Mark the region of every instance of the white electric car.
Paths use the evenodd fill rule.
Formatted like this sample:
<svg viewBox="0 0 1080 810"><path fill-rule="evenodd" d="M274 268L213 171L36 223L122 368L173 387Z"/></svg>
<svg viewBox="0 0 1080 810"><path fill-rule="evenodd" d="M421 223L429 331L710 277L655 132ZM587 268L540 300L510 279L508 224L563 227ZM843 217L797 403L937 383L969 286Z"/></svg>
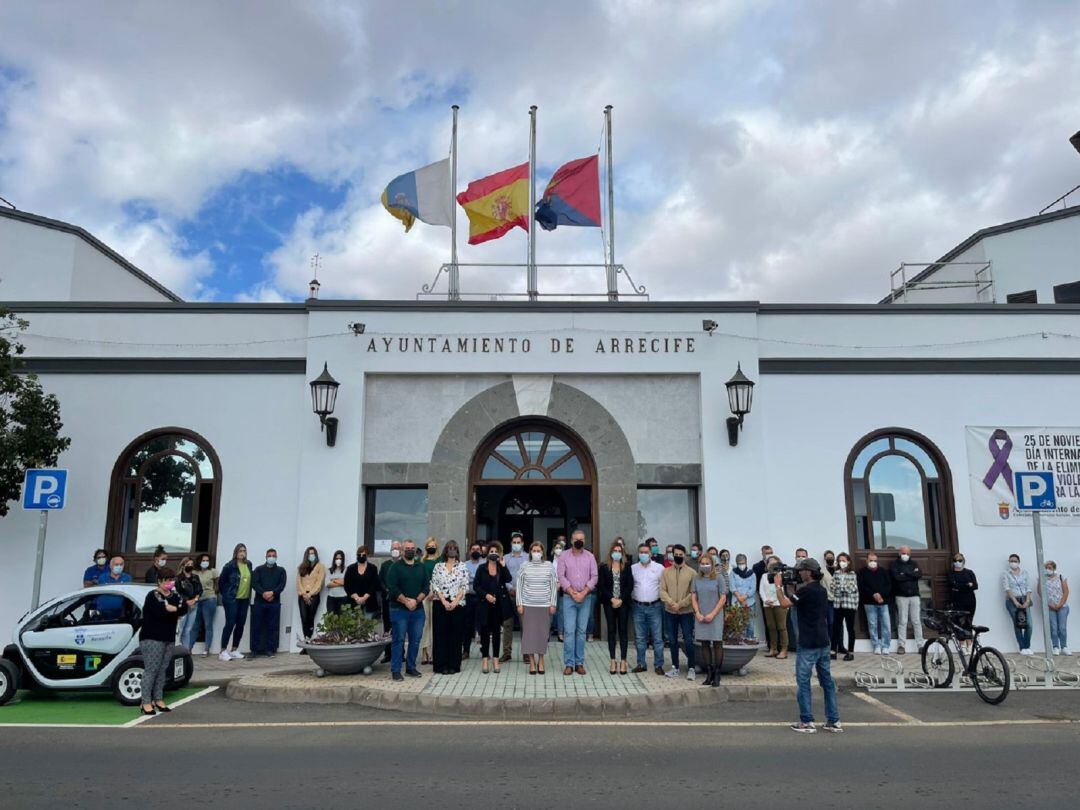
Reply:
<svg viewBox="0 0 1080 810"><path fill-rule="evenodd" d="M47 691L90 690L110 690L122 704L134 706L140 702L143 667L139 638L144 600L154 586L129 583L115 586L103 585L79 590L51 600L23 616L16 624L11 645L5 647L0 663L0 705L8 702L19 688ZM166 689L175 689L186 685L194 671L189 649L179 644L174 647Z"/></svg>

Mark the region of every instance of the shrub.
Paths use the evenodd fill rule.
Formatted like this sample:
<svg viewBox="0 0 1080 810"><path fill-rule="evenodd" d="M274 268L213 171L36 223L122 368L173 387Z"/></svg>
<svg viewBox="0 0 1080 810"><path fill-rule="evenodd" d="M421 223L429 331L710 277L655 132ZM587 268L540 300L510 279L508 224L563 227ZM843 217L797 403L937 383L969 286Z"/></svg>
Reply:
<svg viewBox="0 0 1080 810"><path fill-rule="evenodd" d="M352 606L346 606L338 612L327 611L317 626L311 643L328 645L341 644L355 644L380 641L384 640L384 635L381 629L381 621L375 618L369 618Z"/></svg>
<svg viewBox="0 0 1080 810"><path fill-rule="evenodd" d="M754 644L755 642L747 639L747 631L752 618L750 608L738 604L726 606L724 613L724 627L723 640L725 644Z"/></svg>

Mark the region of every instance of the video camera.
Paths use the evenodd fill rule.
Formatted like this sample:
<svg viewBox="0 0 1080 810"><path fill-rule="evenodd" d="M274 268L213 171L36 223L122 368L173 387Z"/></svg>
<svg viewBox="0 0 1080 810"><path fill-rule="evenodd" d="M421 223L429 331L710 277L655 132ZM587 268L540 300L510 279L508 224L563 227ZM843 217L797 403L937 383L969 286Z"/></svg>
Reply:
<svg viewBox="0 0 1080 810"><path fill-rule="evenodd" d="M770 567L769 572L770 578L774 577L778 572L781 576L781 583L784 587L797 585L801 583L801 579L794 567L789 566L782 562L779 562Z"/></svg>

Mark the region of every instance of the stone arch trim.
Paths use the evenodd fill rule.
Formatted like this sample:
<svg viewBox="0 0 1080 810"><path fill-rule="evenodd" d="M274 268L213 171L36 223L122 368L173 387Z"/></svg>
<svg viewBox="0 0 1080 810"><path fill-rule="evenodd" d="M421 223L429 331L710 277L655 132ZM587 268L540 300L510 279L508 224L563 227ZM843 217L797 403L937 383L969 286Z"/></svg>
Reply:
<svg viewBox="0 0 1080 810"><path fill-rule="evenodd" d="M633 453L623 430L605 407L581 390L556 380L551 384L551 393L544 413L521 413L513 381L493 385L470 399L449 419L434 446L429 469L428 529L431 536L465 540L470 495L469 470L475 451L493 431L520 417L542 416L559 423L580 436L593 458L597 475L597 514L593 516L596 545L603 553L613 537L622 536L632 543L637 541L637 473Z"/></svg>

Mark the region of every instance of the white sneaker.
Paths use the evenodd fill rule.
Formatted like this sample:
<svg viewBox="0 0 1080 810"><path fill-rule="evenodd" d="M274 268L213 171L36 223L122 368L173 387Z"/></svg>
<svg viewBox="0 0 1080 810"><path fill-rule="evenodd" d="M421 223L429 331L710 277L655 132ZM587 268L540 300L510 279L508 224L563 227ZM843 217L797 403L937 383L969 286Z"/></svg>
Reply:
<svg viewBox="0 0 1080 810"><path fill-rule="evenodd" d="M1056 655L1060 655L1060 650L1058 647L1054 647L1053 649L1052 647L1052 654L1056 656Z"/></svg>
<svg viewBox="0 0 1080 810"><path fill-rule="evenodd" d="M873 654L877 655L881 655L883 651L879 648L875 648L873 652Z"/></svg>
<svg viewBox="0 0 1080 810"><path fill-rule="evenodd" d="M680 674L678 668L673 667L666 673L666 677L671 678L678 678Z"/></svg>
<svg viewBox="0 0 1080 810"><path fill-rule="evenodd" d="M1032 655L1032 651L1029 649L1024 649L1020 650L1020 655L1028 656Z"/></svg>
<svg viewBox="0 0 1080 810"><path fill-rule="evenodd" d="M245 658L243 654L237 650L238 651L233 651L228 654L232 660L241 660Z"/></svg>
<svg viewBox="0 0 1080 810"><path fill-rule="evenodd" d="M689 667L687 675L687 680L694 681L696 677L696 671L694 667Z"/></svg>
<svg viewBox="0 0 1080 810"><path fill-rule="evenodd" d="M222 650L218 657L222 661L228 661L232 660L231 655L226 650Z"/></svg>
<svg viewBox="0 0 1080 810"><path fill-rule="evenodd" d="M1061 654L1067 656L1071 656L1071 651L1066 647L1062 647L1061 650Z"/></svg>
<svg viewBox="0 0 1080 810"><path fill-rule="evenodd" d="M890 648L885 647L887 648L882 648L881 653L883 655L887 656L891 654Z"/></svg>

